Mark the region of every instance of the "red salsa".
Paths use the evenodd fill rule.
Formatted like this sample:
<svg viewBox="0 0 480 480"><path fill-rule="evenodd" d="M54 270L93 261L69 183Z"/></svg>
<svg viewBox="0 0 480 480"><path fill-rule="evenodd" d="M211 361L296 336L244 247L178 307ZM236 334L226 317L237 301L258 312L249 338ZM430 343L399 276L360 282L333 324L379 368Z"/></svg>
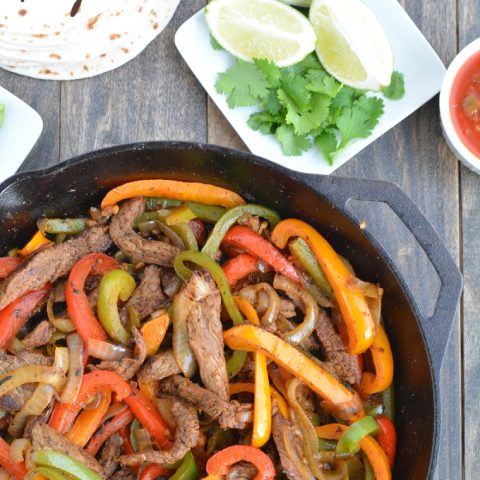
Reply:
<svg viewBox="0 0 480 480"><path fill-rule="evenodd" d="M480 159L480 51L468 59L464 65L462 66L454 80L450 96L450 113L455 130L461 141L474 155Z"/></svg>

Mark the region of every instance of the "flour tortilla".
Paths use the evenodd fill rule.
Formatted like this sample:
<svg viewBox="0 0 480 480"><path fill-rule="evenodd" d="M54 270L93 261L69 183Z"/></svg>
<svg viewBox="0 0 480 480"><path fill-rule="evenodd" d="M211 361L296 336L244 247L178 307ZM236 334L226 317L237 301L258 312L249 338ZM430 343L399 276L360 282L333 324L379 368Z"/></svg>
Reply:
<svg viewBox="0 0 480 480"><path fill-rule="evenodd" d="M175 12L180 0L83 0L81 8L75 17L69 16L74 0L26 0L21 3L16 0L0 0L2 4L0 16L0 67L16 73L42 79L64 80L85 78L100 74L118 67L129 61L141 52L166 26Z"/></svg>

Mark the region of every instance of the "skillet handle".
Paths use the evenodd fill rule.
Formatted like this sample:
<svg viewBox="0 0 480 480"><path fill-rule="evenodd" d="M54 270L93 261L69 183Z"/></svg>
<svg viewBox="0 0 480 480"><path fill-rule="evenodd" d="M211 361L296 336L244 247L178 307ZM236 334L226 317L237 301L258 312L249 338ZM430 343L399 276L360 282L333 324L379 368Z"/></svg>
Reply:
<svg viewBox="0 0 480 480"><path fill-rule="evenodd" d="M428 349L432 366L435 372L439 373L445 353L463 286L462 275L438 234L418 208L398 186L390 182L354 179L337 177L310 176L307 180L312 186L332 200L337 205L342 205L346 212L348 200L360 200L386 203L406 226L423 249L440 278L441 285L434 312L431 317L420 316L420 323ZM415 303L410 291L410 299Z"/></svg>

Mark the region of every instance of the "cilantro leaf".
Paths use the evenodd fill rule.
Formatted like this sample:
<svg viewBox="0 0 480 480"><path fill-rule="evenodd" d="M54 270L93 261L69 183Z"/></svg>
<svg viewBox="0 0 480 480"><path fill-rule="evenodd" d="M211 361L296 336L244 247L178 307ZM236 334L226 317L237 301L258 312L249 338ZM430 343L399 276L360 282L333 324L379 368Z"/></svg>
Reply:
<svg viewBox="0 0 480 480"><path fill-rule="evenodd" d="M384 105L383 100L377 97L363 96L354 101L351 107L345 107L339 116L336 124L340 132L342 137L339 149L343 148L352 140L356 138L367 138L372 132L384 110Z"/></svg>
<svg viewBox="0 0 480 480"><path fill-rule="evenodd" d="M213 49L219 51L225 50L223 48L218 42L213 35L210 34L210 43Z"/></svg>
<svg viewBox="0 0 480 480"><path fill-rule="evenodd" d="M338 82L330 75L322 69L317 69L315 70L311 70L307 72L306 77L308 81L306 88L314 92L321 93L333 98L337 95L342 88L342 84Z"/></svg>
<svg viewBox="0 0 480 480"><path fill-rule="evenodd" d="M303 60L296 64L283 70L288 70L291 74L298 75L304 75L307 71L312 70L319 69L323 69L316 55L312 53L306 56Z"/></svg>
<svg viewBox="0 0 480 480"><path fill-rule="evenodd" d="M282 106L278 98L276 90L272 89L264 99L262 100L261 105L269 112L274 115L279 113L282 107Z"/></svg>
<svg viewBox="0 0 480 480"><path fill-rule="evenodd" d="M319 127L328 113L323 114L324 106L322 102L317 101L315 105L315 112L312 110L304 112L300 109L292 99L287 95L283 89L279 89L277 92L278 98L286 110L285 123L293 125L296 134L301 135L307 134L312 130Z"/></svg>
<svg viewBox="0 0 480 480"><path fill-rule="evenodd" d="M256 66L264 73L267 80L271 88L276 88L280 85L280 81L281 73L279 68L273 62L263 59L258 60L254 60Z"/></svg>
<svg viewBox="0 0 480 480"><path fill-rule="evenodd" d="M250 128L254 130L259 131L263 134L266 135L273 133L273 128L281 124L282 122L282 117L274 115L266 111L256 112L251 114L247 122Z"/></svg>
<svg viewBox="0 0 480 480"><path fill-rule="evenodd" d="M330 165L333 165L333 156L337 150L337 138L334 132L330 131L324 131L314 138L315 144Z"/></svg>
<svg viewBox="0 0 480 480"><path fill-rule="evenodd" d="M282 146L283 153L287 156L297 156L310 149L311 145L310 141L306 135L297 135L295 132L293 127L289 125L282 125L278 127L275 133L276 138L278 139Z"/></svg>
<svg viewBox="0 0 480 480"><path fill-rule="evenodd" d="M236 63L225 72L219 73L215 86L217 92L226 94L228 95L227 102L230 108L241 106L253 106L257 104L259 100L264 98L270 93L268 89L269 85L264 73L254 64L248 63L237 59Z"/></svg>
<svg viewBox="0 0 480 480"><path fill-rule="evenodd" d="M404 78L403 74L395 70L392 74L391 81L390 85L382 89L382 92L385 97L392 100L398 100L404 97L405 91L405 87Z"/></svg>
<svg viewBox="0 0 480 480"><path fill-rule="evenodd" d="M281 83L282 88L286 94L302 111L306 111L309 106L311 98L311 92L306 89L307 80L301 76L295 76L288 72L282 72Z"/></svg>
<svg viewBox="0 0 480 480"><path fill-rule="evenodd" d="M311 107L312 105L311 114L315 121L315 128L319 128L325 121L328 117L331 103L331 99L329 96L317 93L312 95Z"/></svg>

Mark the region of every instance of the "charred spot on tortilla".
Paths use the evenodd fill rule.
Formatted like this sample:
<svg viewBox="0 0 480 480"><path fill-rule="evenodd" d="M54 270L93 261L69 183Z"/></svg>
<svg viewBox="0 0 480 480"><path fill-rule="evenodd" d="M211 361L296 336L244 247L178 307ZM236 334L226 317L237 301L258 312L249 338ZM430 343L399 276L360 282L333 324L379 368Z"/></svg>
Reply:
<svg viewBox="0 0 480 480"><path fill-rule="evenodd" d="M27 10L23 9L20 9L18 12L19 15L23 17L24 16L28 13Z"/></svg>
<svg viewBox="0 0 480 480"><path fill-rule="evenodd" d="M83 0L76 0L71 10L70 16L73 17L77 14L80 9L82 1Z"/></svg>

